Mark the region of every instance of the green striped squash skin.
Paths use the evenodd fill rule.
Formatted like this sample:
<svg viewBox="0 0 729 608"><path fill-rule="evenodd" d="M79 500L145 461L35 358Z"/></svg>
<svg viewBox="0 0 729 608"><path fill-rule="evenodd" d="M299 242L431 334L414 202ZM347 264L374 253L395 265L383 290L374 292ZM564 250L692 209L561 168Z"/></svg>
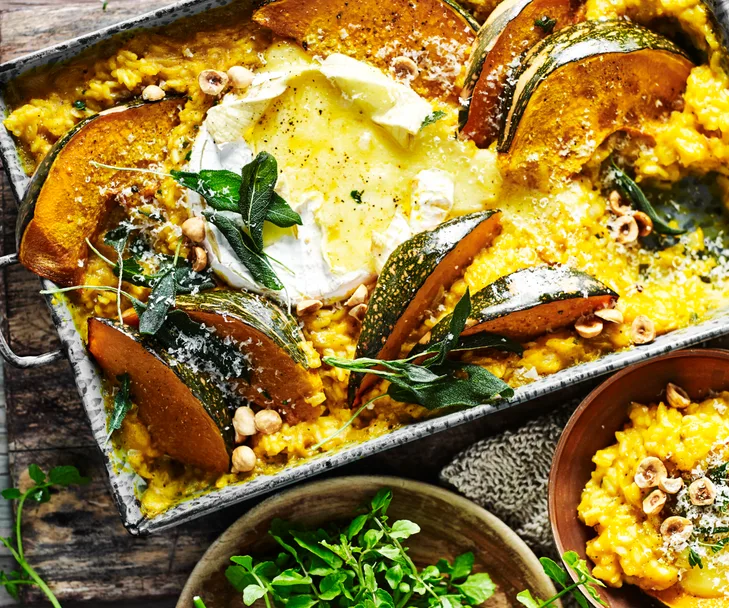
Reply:
<svg viewBox="0 0 729 608"><path fill-rule="evenodd" d="M442 0L444 4L448 6L464 20L471 28L475 32L479 31L480 25L473 16L460 5L457 1L453 0Z"/></svg>
<svg viewBox="0 0 729 608"><path fill-rule="evenodd" d="M202 372L195 371L185 364L180 362L151 337L143 336L137 331L128 325L122 325L109 319L95 318L96 321L103 323L113 328L141 345L160 362L173 371L179 380L186 385L193 395L200 403L218 428L229 452L233 451L235 434L231 421L231 414L225 396L219 387Z"/></svg>
<svg viewBox="0 0 729 608"><path fill-rule="evenodd" d="M16 244L18 249L24 232L34 215L36 202L52 165L59 154L73 137L86 126L105 114L106 110L83 119L56 141L37 167L30 181L22 200L19 205L16 226ZM112 111L119 111L136 108L146 104L168 101L173 97L169 96L159 101L146 101L139 99L135 99L115 107Z"/></svg>
<svg viewBox="0 0 729 608"><path fill-rule="evenodd" d="M370 300L356 348L355 358L366 357L377 358L393 330L428 279L448 255L465 238L484 222L498 222L499 210L475 213L455 218L444 223L432 230L419 233L401 245L391 254L380 275ZM355 402L364 374L351 373L349 383L349 403Z"/></svg>
<svg viewBox="0 0 729 608"><path fill-rule="evenodd" d="M618 294L595 278L581 271L566 267L538 266L517 271L498 279L472 296L472 309L471 318L476 322L474 329L480 324L506 317L513 314L536 309L544 305L567 300L591 298L600 298L600 302L617 299ZM432 328L429 344L433 344L443 339L448 332L451 315L448 315ZM463 335L471 333L467 329ZM601 302L598 307L604 307Z"/></svg>
<svg viewBox="0 0 729 608"><path fill-rule="evenodd" d="M298 324L294 318L272 302L260 296L244 291L214 290L194 295L182 295L177 297L175 302L176 308L186 312L202 312L234 318L262 333L299 365L308 370L308 360L301 344L305 339Z"/></svg>
<svg viewBox="0 0 729 608"><path fill-rule="evenodd" d="M503 0L494 10L479 31L475 46L466 67L467 71L460 97L462 106L459 112L459 130L464 127L468 119L470 101L477 83L480 77L486 57L506 27L515 17L519 15L522 11L533 0Z"/></svg>
<svg viewBox="0 0 729 608"><path fill-rule="evenodd" d="M499 137L498 150L503 153L509 150L520 121L535 90L555 71L573 62L583 60L593 56L615 53L626 54L644 50L653 50L676 54L686 58L686 54L677 46L666 38L644 27L625 21L587 21L568 27L549 36L534 47L507 80L502 112L506 118ZM516 90L523 84L516 97Z"/></svg>

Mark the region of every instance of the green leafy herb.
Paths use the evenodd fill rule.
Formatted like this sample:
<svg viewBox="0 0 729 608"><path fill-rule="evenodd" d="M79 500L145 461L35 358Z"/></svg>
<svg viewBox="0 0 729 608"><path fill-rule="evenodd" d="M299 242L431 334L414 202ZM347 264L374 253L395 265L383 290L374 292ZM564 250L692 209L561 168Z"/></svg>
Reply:
<svg viewBox="0 0 729 608"><path fill-rule="evenodd" d="M14 537L0 537L0 541L6 547L18 564L19 569L8 573L0 572L0 583L13 598L17 599L20 586L25 585L37 586L43 591L51 605L55 608L61 608L60 604L51 590L31 565L26 561L22 542L21 529L23 508L27 500L43 503L48 502L51 497L50 489L57 487L66 487L70 485L83 485L89 482L88 478L81 476L75 466L59 466L50 470L47 475L35 464L31 464L28 469L28 473L33 485L24 492L17 488L9 488L2 491L2 497L7 500L17 500L16 515L14 530Z"/></svg>
<svg viewBox="0 0 729 608"><path fill-rule="evenodd" d="M541 29L546 33L551 33L553 30L557 22L557 20L546 15L543 15L535 20L534 23L535 27L539 27Z"/></svg>
<svg viewBox="0 0 729 608"><path fill-rule="evenodd" d="M240 260L248 269L256 281L272 290L282 290L283 286L263 252L263 226L266 221L280 227L286 228L303 224L300 215L292 209L284 199L274 191L278 178L278 167L275 158L267 152L260 152L254 160L243 167L241 175L225 170L203 170L196 172L174 170L167 174L152 170L108 165L90 160L92 166L116 170L150 173L163 177L170 176L181 185L201 195L215 212L228 213L236 216L236 220L207 211L205 215L224 235ZM139 273L132 269L130 276L139 277ZM156 278L160 280L167 273L162 273Z"/></svg>
<svg viewBox="0 0 729 608"><path fill-rule="evenodd" d="M701 557L695 549L694 547L689 547L688 557L689 565L692 567L698 567L703 570L703 563Z"/></svg>
<svg viewBox="0 0 729 608"><path fill-rule="evenodd" d="M164 322L168 312L174 304L176 293L176 286L175 275L172 267L169 267L162 273L149 296L144 310L140 317L139 330L141 334L148 335L155 335Z"/></svg>
<svg viewBox="0 0 729 608"><path fill-rule="evenodd" d="M72 105L76 109L81 110L85 110L87 106L86 105L85 101L81 100L75 100Z"/></svg>
<svg viewBox="0 0 729 608"><path fill-rule="evenodd" d="M445 111L437 110L426 116L421 125L421 130L426 127L431 125L435 123L446 116Z"/></svg>
<svg viewBox="0 0 729 608"><path fill-rule="evenodd" d="M458 349L461 334L471 313L470 293L468 289L456 306L450 318L448 331L442 340L431 345L423 352L419 352L405 359L393 360L383 360L368 358L360 358L352 360L326 356L321 360L328 365L358 373L369 373L390 381L386 394L379 395L362 405L345 424L332 435L313 447L314 450L340 435L372 401L388 396L401 402L418 404L431 410L449 407L474 407L485 403L498 395L505 399L513 396L513 389L486 369L480 366L447 359L448 354ZM497 346L507 339L489 335L489 346Z"/></svg>
<svg viewBox="0 0 729 608"><path fill-rule="evenodd" d="M352 190L350 193L351 198L358 204L362 204L363 200L362 199L363 193L364 195L364 190Z"/></svg>
<svg viewBox="0 0 729 608"><path fill-rule="evenodd" d="M655 232L668 235L678 235L686 233L686 229L672 227L659 216L637 183L613 163L612 167L614 172L616 186L638 209L650 217L653 223L653 228Z"/></svg>
<svg viewBox="0 0 729 608"><path fill-rule="evenodd" d="M274 192L273 196L273 200L267 212L266 220L275 225L282 228L287 228L296 225L302 225L302 220L299 214L293 210L281 196Z"/></svg>
<svg viewBox="0 0 729 608"><path fill-rule="evenodd" d="M238 212L239 191L241 186L241 177L232 171L222 170L202 170L197 173L172 170L170 174L178 183L201 195L214 210Z"/></svg>
<svg viewBox="0 0 729 608"><path fill-rule="evenodd" d="M589 603L584 595L588 595L600 604L606 606L595 586L604 587L604 583L593 577L588 568L585 560L581 560L576 552L570 551L564 554L562 558L565 563L577 576L577 581L572 581L567 571L551 559L544 557L540 558L540 562L546 575L556 583L561 590L554 596L546 600L542 600L533 596L530 591L526 590L519 593L516 597L517 601L528 608L541 608L554 605L563 596L570 595L581 608L589 608Z"/></svg>
<svg viewBox="0 0 729 608"><path fill-rule="evenodd" d="M120 429L123 421L132 406L131 395L131 380L129 374L124 374L117 377L119 384L117 391L114 398L113 411L108 426L108 432L107 441L114 431Z"/></svg>
<svg viewBox="0 0 729 608"><path fill-rule="evenodd" d="M242 232L234 222L222 214L214 212L204 212L205 217L215 226L219 229L241 262L250 272L255 281L272 290L283 290L283 285L278 278L265 255L257 250L246 233Z"/></svg>
<svg viewBox="0 0 729 608"><path fill-rule="evenodd" d="M263 240L262 235L264 222L274 199L274 190L278 176L278 167L275 158L267 152L260 152L252 162L243 167L242 171L239 200L239 211L243 218L243 223L256 251L261 253L263 249Z"/></svg>
<svg viewBox="0 0 729 608"><path fill-rule="evenodd" d="M110 231L105 235L104 240L105 244L112 247L117 253L117 257L118 261L117 266L119 270L118 276L117 293L117 311L119 322L122 323L121 298L121 290L123 274L123 263L124 265L123 254L125 249L131 232L130 227L124 223Z"/></svg>
<svg viewBox="0 0 729 608"><path fill-rule="evenodd" d="M387 511L393 497L390 489L382 489L372 499L364 512L357 515L348 523L315 530L305 529L281 520L273 520L269 533L282 549L278 556L258 561L250 556L234 556L226 574L228 580L242 595L244 603L249 606L261 598L268 608L284 605L288 608L406 608L455 608L478 605L488 600L495 592L495 585L487 573L473 573L474 555L470 553L458 556L452 565L445 559L421 569L415 567L403 543L421 530L416 523L406 520L388 521Z"/></svg>

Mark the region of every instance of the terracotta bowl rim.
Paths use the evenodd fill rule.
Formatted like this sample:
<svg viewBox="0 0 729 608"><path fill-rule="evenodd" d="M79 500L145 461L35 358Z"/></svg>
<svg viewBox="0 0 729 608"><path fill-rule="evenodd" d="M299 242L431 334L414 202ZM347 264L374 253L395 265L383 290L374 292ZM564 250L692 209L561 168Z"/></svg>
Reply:
<svg viewBox="0 0 729 608"><path fill-rule="evenodd" d="M214 559L222 551L227 550L227 542L245 528L281 503L299 495L305 496L313 490L320 492L326 492L345 484L367 484L392 487L392 489L436 497L455 505L459 510L468 511L497 533L504 543L511 548L524 563L531 575L540 581L543 589L555 593L553 582L546 575L536 555L516 533L500 519L474 502L456 493L433 484L395 476L375 475L346 475L323 480L314 481L293 487L268 498L245 513L221 533L200 558L188 578L179 597L176 608L189 608L192 604L193 595L200 582L208 575L205 566L206 561Z"/></svg>
<svg viewBox="0 0 729 608"><path fill-rule="evenodd" d="M563 458L564 449L569 436L579 420L601 393L614 384L622 381L624 377L642 368L647 368L661 361L672 359L703 357L715 358L729 361L729 350L713 348L699 349L694 348L676 351L629 366L615 373L590 392L582 401L573 413L561 434L553 458L548 483L548 512L551 530L559 555L563 554L565 550L557 525L556 489L558 482L557 473ZM586 596L589 602L596 608L604 608L604 606L598 603L591 596ZM576 581L578 577L568 568L572 580ZM624 407L624 403L615 406ZM596 446L595 451L602 448Z"/></svg>

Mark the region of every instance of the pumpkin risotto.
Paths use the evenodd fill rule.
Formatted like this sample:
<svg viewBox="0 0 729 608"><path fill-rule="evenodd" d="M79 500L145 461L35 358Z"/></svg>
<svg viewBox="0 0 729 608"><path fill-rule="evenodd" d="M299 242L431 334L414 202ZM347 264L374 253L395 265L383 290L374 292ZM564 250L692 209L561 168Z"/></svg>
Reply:
<svg viewBox="0 0 729 608"><path fill-rule="evenodd" d="M729 573L726 550L727 532L726 502L729 495L727 472L729 432L729 393L724 393L695 404L677 386L669 385L666 401L650 405L632 404L629 411L629 421L623 430L616 433L617 443L596 453L593 459L596 468L583 492L578 511L580 520L597 530L597 536L587 543L587 554L595 564L593 575L618 588L625 582L637 585L669 605L685 605L678 601L682 593L697 598L729 598Z"/></svg>
<svg viewBox="0 0 729 608"><path fill-rule="evenodd" d="M378 436L451 406L467 407L510 395L512 388L702 320L726 302L729 105L725 59L709 7L699 0L601 0L549 2L530 0L467 3L483 25L450 0L397 1L397 9L327 0L306 11L306 0L277 0L252 11L241 1L157 30L133 32L100 45L67 63L28 73L8 85L9 113L3 123L21 145L32 181L22 205L20 259L28 268L62 287L91 353L108 378L109 432L126 463L145 480L140 499L144 513L152 517L194 494L275 472L310 456ZM643 577L656 589L673 584L678 568L651 561L618 563L612 554L598 562L604 578L614 585L648 565L657 571ZM683 413L661 407L634 409L633 416L679 416ZM658 552L654 530L644 530L646 546ZM693 407L720 418L707 404ZM625 510L639 498L632 489Z"/></svg>

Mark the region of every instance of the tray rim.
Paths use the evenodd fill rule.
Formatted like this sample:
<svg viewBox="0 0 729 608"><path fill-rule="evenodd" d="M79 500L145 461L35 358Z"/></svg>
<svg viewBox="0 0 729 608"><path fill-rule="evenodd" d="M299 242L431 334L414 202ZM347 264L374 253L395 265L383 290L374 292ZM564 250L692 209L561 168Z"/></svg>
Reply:
<svg viewBox="0 0 729 608"><path fill-rule="evenodd" d="M134 490L138 482L136 475L124 469L124 463L106 442L106 411L101 391L101 378L74 325L64 298L46 295L45 299L65 353L73 368L75 382L95 439L104 459L112 495L126 529L133 535L155 533L292 484L357 460L431 435L598 377L639 362L710 339L729 334L729 309L717 311L708 320L663 335L650 344L612 353L594 361L573 366L517 389L512 399L447 414L408 425L385 435L289 466L275 475L262 476L185 500L157 517L147 518L142 515ZM184 0L44 49L23 56L0 65L0 116L6 116L3 85L27 70L65 60L115 34L139 28L151 28L165 25L180 18L229 4L235 0ZM4 125L0 130L0 155L16 199L20 200L29 180L20 163L18 148ZM719 0L723 29L726 23L727 0ZM56 286L51 281L39 280L45 290Z"/></svg>

